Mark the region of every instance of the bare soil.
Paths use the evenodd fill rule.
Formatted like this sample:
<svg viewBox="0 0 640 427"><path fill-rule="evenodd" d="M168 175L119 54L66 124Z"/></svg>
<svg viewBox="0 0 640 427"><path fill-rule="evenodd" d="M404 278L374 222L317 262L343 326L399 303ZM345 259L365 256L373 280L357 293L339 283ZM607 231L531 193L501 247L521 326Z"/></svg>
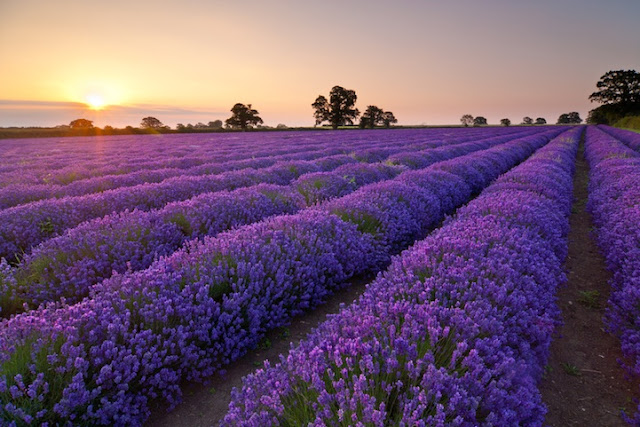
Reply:
<svg viewBox="0 0 640 427"><path fill-rule="evenodd" d="M592 224L591 217L585 208L588 195L588 166L581 146L577 160L574 182L574 201L570 218L569 253L565 266L568 276L568 283L559 289L557 296L564 323L551 345L551 354L540 389L548 410L546 421L550 426L627 426L621 415L623 410L631 416L637 408L631 399L638 398L638 381L631 381L626 378L625 371L617 361L623 357L618 340L606 332L602 318L610 292L608 282L610 274L605 267L605 262L591 236Z"/></svg>

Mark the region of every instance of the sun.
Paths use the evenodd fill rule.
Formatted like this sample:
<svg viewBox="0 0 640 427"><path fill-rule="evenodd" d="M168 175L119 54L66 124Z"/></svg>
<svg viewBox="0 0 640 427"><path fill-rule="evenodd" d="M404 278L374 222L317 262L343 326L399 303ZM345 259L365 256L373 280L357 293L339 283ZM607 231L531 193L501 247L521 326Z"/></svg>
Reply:
<svg viewBox="0 0 640 427"><path fill-rule="evenodd" d="M88 94L85 98L85 100L87 104L91 109L95 110L99 110L105 107L106 104L104 99L101 95L94 93L90 94Z"/></svg>

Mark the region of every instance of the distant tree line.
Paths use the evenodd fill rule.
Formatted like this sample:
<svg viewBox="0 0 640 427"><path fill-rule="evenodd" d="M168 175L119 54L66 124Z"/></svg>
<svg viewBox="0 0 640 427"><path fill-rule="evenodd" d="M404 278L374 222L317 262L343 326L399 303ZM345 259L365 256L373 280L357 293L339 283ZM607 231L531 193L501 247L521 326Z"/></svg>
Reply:
<svg viewBox="0 0 640 427"><path fill-rule="evenodd" d="M106 126L101 129L95 126L91 120L80 118L72 121L67 125L63 125L52 128L0 128L0 137L76 136L188 132L213 132L229 130L274 129L264 125L258 111L249 104L236 103L231 109L232 116L224 121L220 120L210 121L206 123L186 124L178 123L174 131L153 116L143 117L139 128L128 126L122 129ZM589 112L587 123L627 126L640 126L640 73L634 70L614 70L604 74L596 84L598 90L589 96L590 101L603 104ZM316 126L327 123L334 129L343 126L354 126L358 118L360 128L389 127L398 122L392 111L386 111L374 105L369 105L360 118L360 112L356 107L357 96L354 90L346 89L340 86L334 86L331 90L328 98L320 94L311 105ZM486 117L481 116L474 117L470 114L464 114L460 120L463 127L488 125ZM578 112L560 114L556 124L579 124L583 121ZM539 117L534 120L526 115L520 125L544 125L548 123L545 118ZM506 117L500 120L501 126L511 126L512 122ZM288 129L285 124L278 124L275 129Z"/></svg>
<svg viewBox="0 0 640 427"><path fill-rule="evenodd" d="M482 116L474 117L470 114L464 114L460 120L461 124L466 127L473 125L474 126L484 126L488 124L487 119ZM527 116L522 119L521 125L543 125L547 124L546 118L538 117L535 121L530 117ZM507 127L507 126L511 126L512 122L509 118L504 118L500 120L500 125Z"/></svg>

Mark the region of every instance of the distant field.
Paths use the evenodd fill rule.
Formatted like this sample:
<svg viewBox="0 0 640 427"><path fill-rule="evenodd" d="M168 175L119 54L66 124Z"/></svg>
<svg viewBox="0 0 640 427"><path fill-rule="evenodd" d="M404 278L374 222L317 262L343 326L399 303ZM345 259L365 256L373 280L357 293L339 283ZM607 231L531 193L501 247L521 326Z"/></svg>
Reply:
<svg viewBox="0 0 640 427"><path fill-rule="evenodd" d="M560 314L553 295L564 282L576 154L581 143L594 172L593 214L599 219L595 229L615 275L617 294L611 305L624 346L636 330L622 320L636 315L637 307L623 301L639 287L640 263L630 256L639 232L640 135L606 127L517 126L503 127L355 130L348 132L308 131L90 136L71 138L8 139L0 141L0 360L0 423L140 425L158 405L171 408L179 402L184 381L201 381L233 365L250 350L265 347L267 334L288 325L355 281L367 281L362 298L322 324L286 355L283 363L247 376L225 411L211 416L230 425L305 425L318 419L326 423L414 424L455 418L474 425L490 419L494 425L542 424L545 408L538 389ZM624 348L630 358L640 355L631 344Z"/></svg>
<svg viewBox="0 0 640 427"><path fill-rule="evenodd" d="M102 128L80 129L70 129L67 127L56 127L52 128L40 127L12 127L10 128L0 128L0 139L21 138L75 137L94 136L135 135L160 134L220 133L236 133L241 131L232 129L220 128L186 128L179 131L174 129L165 128L158 130L129 127L125 128ZM267 127L256 128L247 130L251 132L311 131L332 130L331 126L324 125L317 127L287 127L283 128ZM393 126L393 129L461 128L461 125L417 125L415 126ZM340 126L339 130L360 130L359 126ZM499 125L488 125L491 127Z"/></svg>

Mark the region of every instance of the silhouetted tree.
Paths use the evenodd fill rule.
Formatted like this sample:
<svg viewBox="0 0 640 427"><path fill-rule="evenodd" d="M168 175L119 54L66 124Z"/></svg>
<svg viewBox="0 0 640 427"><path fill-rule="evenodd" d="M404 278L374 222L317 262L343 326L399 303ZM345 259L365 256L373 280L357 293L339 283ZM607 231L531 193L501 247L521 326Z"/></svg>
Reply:
<svg viewBox="0 0 640 427"><path fill-rule="evenodd" d="M237 102L230 111L234 114L225 121L227 127L235 129L241 128L244 132L248 128L263 123L263 120L257 115L259 114L257 110L253 109L251 104L245 105Z"/></svg>
<svg viewBox="0 0 640 427"><path fill-rule="evenodd" d="M389 128L392 123L397 123L397 120L392 112L383 110L376 106L369 105L365 111L362 116L359 125L361 129L366 127L373 128L378 125L382 125L386 128Z"/></svg>
<svg viewBox="0 0 640 427"><path fill-rule="evenodd" d="M557 123L558 124L579 124L583 121L580 117L578 112L569 112L571 113L566 113L559 116Z"/></svg>
<svg viewBox="0 0 640 427"><path fill-rule="evenodd" d="M500 120L501 125L506 127L511 125L511 123L510 119L506 118L504 118Z"/></svg>
<svg viewBox="0 0 640 427"><path fill-rule="evenodd" d="M538 125L543 125L547 124L547 122L545 118L539 117L537 119L536 117L535 124Z"/></svg>
<svg viewBox="0 0 640 427"><path fill-rule="evenodd" d="M94 127L93 122L94 121L80 118L82 119L77 119L70 122L69 126L73 129L89 129Z"/></svg>
<svg viewBox="0 0 640 427"><path fill-rule="evenodd" d="M634 70L616 70L605 73L596 84L599 90L591 94L589 98L591 102L597 102L603 104L589 112L587 122L597 124L613 124L624 117L636 115L640 115L640 73Z"/></svg>
<svg viewBox="0 0 640 427"><path fill-rule="evenodd" d="M373 105L369 105L363 114L361 118L361 127L365 127L374 128L377 124L382 123L382 116L384 111L378 107Z"/></svg>
<svg viewBox="0 0 640 427"><path fill-rule="evenodd" d="M605 73L596 84L598 91L593 93L589 96L590 101L605 104L616 104L620 103L625 104L640 103L640 73L634 70L616 70Z"/></svg>
<svg viewBox="0 0 640 427"><path fill-rule="evenodd" d="M161 121L154 117L149 116L142 119L141 124L141 128L148 129L156 129L154 130L160 129L164 127L163 123Z"/></svg>
<svg viewBox="0 0 640 427"><path fill-rule="evenodd" d="M330 115L329 101L323 96L321 95L316 98L316 99L312 105L314 109L315 126L320 125L323 121L327 120Z"/></svg>
<svg viewBox="0 0 640 427"><path fill-rule="evenodd" d="M473 124L474 119L472 115L468 114L466 114L462 116L460 120L462 124L466 127L467 127Z"/></svg>
<svg viewBox="0 0 640 427"><path fill-rule="evenodd" d="M480 116L473 118L473 125L476 126L487 125L487 119L481 116Z"/></svg>
<svg viewBox="0 0 640 427"><path fill-rule="evenodd" d="M533 123L533 119L531 117L527 116L525 116L522 121L522 124L525 125L532 125Z"/></svg>
<svg viewBox="0 0 640 427"><path fill-rule="evenodd" d="M385 112L383 112L382 117L382 121L385 128L389 128L391 124L394 124L398 122L393 113L389 111Z"/></svg>
<svg viewBox="0 0 640 427"><path fill-rule="evenodd" d="M337 129L340 125L352 125L354 121L360 114L355 105L357 98L355 91L346 89L340 86L334 86L331 90L329 100L320 94L313 103L315 122L318 125L325 121L329 122L333 129Z"/></svg>
<svg viewBox="0 0 640 427"><path fill-rule="evenodd" d="M223 122L220 120L214 120L216 121L212 121L208 122L208 127L216 129L221 129L223 126Z"/></svg>

